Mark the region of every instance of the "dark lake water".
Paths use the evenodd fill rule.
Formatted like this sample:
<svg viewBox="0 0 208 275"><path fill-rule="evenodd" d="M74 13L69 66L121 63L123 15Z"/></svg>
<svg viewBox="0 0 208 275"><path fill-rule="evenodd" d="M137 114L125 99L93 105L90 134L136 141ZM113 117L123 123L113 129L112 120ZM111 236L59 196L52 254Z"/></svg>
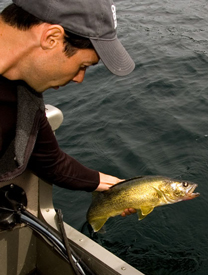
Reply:
<svg viewBox="0 0 208 275"><path fill-rule="evenodd" d="M208 2L204 0L177 0L143 1L129 0L127 1L116 1L118 22L118 35L135 62L136 67L133 73L126 77L117 77L108 72L102 63L88 70L84 82L78 85L70 84L62 89L45 92L45 102L61 109L64 115L64 122L55 134L62 149L88 167L122 178L128 178L140 175L159 175L188 180L198 183L197 191L202 194L194 200L157 208L142 221L138 221L136 214L124 218L120 217L109 219L105 226L105 234L96 234L91 238L147 275L184 274L206 275L208 270L208 232L207 228L208 188L208 15ZM86 213L91 201L91 193L70 191L54 187L54 205L63 211L65 221L88 236L91 236L86 223ZM8 1L3 0L0 7Z"/></svg>

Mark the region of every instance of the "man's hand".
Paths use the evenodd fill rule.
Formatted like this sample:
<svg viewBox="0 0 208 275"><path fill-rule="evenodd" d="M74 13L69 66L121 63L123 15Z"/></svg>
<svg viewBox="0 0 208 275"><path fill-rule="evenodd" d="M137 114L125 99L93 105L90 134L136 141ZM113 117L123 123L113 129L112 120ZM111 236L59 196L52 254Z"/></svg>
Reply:
<svg viewBox="0 0 208 275"><path fill-rule="evenodd" d="M99 172L100 179L100 183L95 191L105 191L107 190L114 185L122 181L124 181L116 177Z"/></svg>
<svg viewBox="0 0 208 275"><path fill-rule="evenodd" d="M137 212L137 210L133 208L127 208L129 209L125 209L123 213L122 212L121 216L124 217L126 216Z"/></svg>
<svg viewBox="0 0 208 275"><path fill-rule="evenodd" d="M114 185L118 183L124 181L116 177L99 172L100 179L100 183L95 191L105 191L107 190ZM125 217L126 216L132 214L136 212L136 209L130 208L129 209L125 209L121 216Z"/></svg>

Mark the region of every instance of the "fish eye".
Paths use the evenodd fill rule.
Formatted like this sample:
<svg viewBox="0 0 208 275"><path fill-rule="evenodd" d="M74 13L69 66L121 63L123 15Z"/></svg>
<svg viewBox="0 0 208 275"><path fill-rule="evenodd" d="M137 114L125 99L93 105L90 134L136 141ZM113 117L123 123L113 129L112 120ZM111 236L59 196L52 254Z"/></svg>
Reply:
<svg viewBox="0 0 208 275"><path fill-rule="evenodd" d="M188 187L189 183L188 185L188 182L183 182L182 185L183 183L183 187Z"/></svg>

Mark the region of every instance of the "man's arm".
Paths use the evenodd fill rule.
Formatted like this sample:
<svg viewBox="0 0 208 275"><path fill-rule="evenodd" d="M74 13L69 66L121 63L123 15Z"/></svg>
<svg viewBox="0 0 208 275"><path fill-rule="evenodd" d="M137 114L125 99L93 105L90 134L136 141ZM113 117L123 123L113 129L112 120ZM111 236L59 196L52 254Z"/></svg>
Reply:
<svg viewBox="0 0 208 275"><path fill-rule="evenodd" d="M106 190L114 184L118 183L121 179L108 175L107 175L86 167L73 158L62 151L59 146L49 123L44 113L40 120L40 125L35 146L33 151L28 165L31 170L38 176L44 180L52 184L55 184L61 187L74 190L94 191L96 189L100 191Z"/></svg>

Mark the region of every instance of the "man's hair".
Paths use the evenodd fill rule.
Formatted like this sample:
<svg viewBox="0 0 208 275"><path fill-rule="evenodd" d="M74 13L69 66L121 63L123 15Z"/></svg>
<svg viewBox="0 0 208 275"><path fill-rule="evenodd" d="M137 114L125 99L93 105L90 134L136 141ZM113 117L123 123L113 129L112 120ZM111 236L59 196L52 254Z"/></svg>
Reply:
<svg viewBox="0 0 208 275"><path fill-rule="evenodd" d="M3 21L11 26L24 31L29 29L36 25L39 25L46 22L42 20L41 20L19 7L14 4L11 4L5 8L0 14ZM76 53L78 49L94 49L94 48L91 42L88 38L82 37L80 36L64 30L65 31L64 44L64 50L65 54L69 57L75 54Z"/></svg>

